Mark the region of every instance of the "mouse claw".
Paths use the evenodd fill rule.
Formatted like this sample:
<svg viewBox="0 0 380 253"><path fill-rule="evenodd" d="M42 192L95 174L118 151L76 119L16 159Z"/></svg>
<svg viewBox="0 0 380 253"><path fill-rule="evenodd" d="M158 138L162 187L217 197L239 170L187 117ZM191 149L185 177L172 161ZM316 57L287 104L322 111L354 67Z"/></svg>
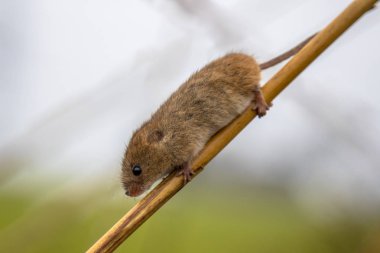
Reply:
<svg viewBox="0 0 380 253"><path fill-rule="evenodd" d="M186 164L180 167L177 173L177 176L182 176L183 174L184 180L184 185L191 181L193 175L195 175L195 174L192 170L190 166L186 163Z"/></svg>

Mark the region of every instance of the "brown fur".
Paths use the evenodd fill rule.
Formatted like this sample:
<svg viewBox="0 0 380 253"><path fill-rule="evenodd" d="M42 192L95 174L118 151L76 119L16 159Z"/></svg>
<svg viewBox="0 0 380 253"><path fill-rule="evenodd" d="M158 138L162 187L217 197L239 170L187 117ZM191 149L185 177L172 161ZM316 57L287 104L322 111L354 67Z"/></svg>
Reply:
<svg viewBox="0 0 380 253"><path fill-rule="evenodd" d="M247 55L236 53L231 53L210 63L194 74L170 96L168 100L152 115L151 119L146 122L133 134L125 154L122 171L122 180L127 193L132 196L137 196L149 188L154 182L176 169L184 166L191 161L194 157L204 146L210 137L241 113L254 99L259 91L260 67L253 58ZM135 177L130 169L137 164L142 168L142 174Z"/></svg>
<svg viewBox="0 0 380 253"><path fill-rule="evenodd" d="M194 157L204 146L211 136L225 126L251 104L251 108L261 117L265 115L270 106L266 102L259 87L260 75L261 70L271 67L290 57L302 49L315 34L287 52L265 63L258 65L254 58L244 54L232 53L213 61L194 74L170 96L168 100L152 115L151 119L147 121L138 129L134 133L130 141L124 157L122 168L122 181L127 195L134 196L139 195L149 188L154 182L176 169L180 171L179 175L183 174L185 182L189 180L193 174L189 165ZM141 175L133 176L132 169L134 165L139 165L142 169Z"/></svg>

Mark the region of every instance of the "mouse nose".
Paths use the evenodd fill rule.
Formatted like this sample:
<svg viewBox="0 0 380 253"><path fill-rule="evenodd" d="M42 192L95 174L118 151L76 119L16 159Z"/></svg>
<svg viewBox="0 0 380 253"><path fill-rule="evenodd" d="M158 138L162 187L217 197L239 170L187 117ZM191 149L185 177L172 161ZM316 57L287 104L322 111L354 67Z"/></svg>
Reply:
<svg viewBox="0 0 380 253"><path fill-rule="evenodd" d="M125 192L125 195L129 196L129 190L128 188Z"/></svg>

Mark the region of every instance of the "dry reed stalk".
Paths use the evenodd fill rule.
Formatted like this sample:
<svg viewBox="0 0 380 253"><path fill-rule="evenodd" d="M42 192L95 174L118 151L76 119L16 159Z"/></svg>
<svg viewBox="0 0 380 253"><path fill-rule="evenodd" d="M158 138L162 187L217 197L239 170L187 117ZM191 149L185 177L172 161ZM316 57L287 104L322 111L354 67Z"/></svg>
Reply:
<svg viewBox="0 0 380 253"><path fill-rule="evenodd" d="M373 8L377 0L355 0L337 17L324 29L320 32L297 54L278 72L264 85L263 90L264 96L267 102L270 102L282 91L315 59L346 30L360 17L367 11ZM147 219L152 215L184 186L183 181L183 177L177 177L173 173L165 179L146 196L141 200L92 246L87 252L107 253L112 252ZM200 154L193 163L192 167L196 174L194 178L210 160L214 157L249 123L254 119L256 115L251 109L247 109L238 117L214 136L207 144Z"/></svg>

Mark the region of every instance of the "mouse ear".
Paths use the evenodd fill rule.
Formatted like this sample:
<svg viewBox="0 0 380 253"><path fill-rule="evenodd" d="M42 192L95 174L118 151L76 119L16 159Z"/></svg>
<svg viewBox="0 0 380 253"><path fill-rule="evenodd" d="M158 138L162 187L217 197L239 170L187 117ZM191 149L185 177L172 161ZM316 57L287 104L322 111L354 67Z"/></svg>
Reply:
<svg viewBox="0 0 380 253"><path fill-rule="evenodd" d="M160 130L155 130L149 134L147 138L148 143L153 143L158 142L162 140L164 136L164 133Z"/></svg>

